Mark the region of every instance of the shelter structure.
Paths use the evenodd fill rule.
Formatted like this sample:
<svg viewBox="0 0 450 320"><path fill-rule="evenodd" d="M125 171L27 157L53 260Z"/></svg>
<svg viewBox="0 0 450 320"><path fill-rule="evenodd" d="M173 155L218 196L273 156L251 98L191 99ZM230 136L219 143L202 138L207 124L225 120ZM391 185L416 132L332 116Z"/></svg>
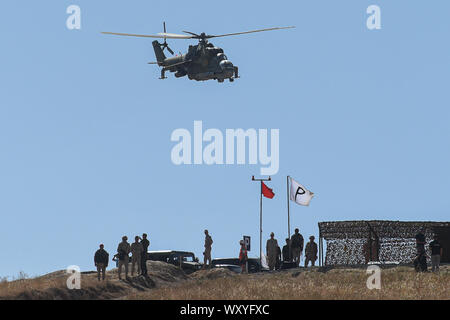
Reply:
<svg viewBox="0 0 450 320"><path fill-rule="evenodd" d="M434 234L438 235L440 241L443 247L443 255L441 262L446 263L450 263L450 222L431 222L374 220L370 221L360 220L362 221L345 221L323 222L319 222L319 262L321 266L328 265L354 265L367 264L370 262L378 262L383 264L398 263L402 264L407 263L411 263L416 255L415 235L420 231L425 235L427 243L426 248L428 256L430 256L428 243L432 241ZM324 256L324 238L326 242L326 253Z"/></svg>

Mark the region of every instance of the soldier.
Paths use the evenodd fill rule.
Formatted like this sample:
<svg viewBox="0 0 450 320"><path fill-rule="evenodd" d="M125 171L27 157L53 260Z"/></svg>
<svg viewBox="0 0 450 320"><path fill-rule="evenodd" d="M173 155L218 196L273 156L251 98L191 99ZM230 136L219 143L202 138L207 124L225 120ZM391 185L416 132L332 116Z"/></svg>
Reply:
<svg viewBox="0 0 450 320"><path fill-rule="evenodd" d="M295 233L291 238L291 248L292 252L293 260L296 266L297 267L298 267L300 263L300 259L303 248L304 241L303 236L299 233L299 229L297 228L295 229Z"/></svg>
<svg viewBox="0 0 450 320"><path fill-rule="evenodd" d="M278 245L277 241L274 237L273 231L270 235L270 239L267 240L266 247L266 252L268 259L269 270L274 270L275 268L278 252Z"/></svg>
<svg viewBox="0 0 450 320"><path fill-rule="evenodd" d="M137 265L137 273L140 274L141 272L141 259L143 248L141 243L139 241L142 239L138 236L135 237L135 242L131 244L130 250L132 255L131 260L132 264L131 271L131 276L135 275L134 274L135 265Z"/></svg>
<svg viewBox="0 0 450 320"><path fill-rule="evenodd" d="M126 267L125 268L125 275L127 279L128 277L128 271L129 257L130 249L131 251L130 244L126 241L128 240L127 236L123 236L122 238L122 242L120 242L117 249L118 265L118 274L120 280L121 276L122 266Z"/></svg>
<svg viewBox="0 0 450 320"><path fill-rule="evenodd" d="M438 272L439 270L440 260L442 256L443 252L443 248L438 240L438 237L436 233L433 238L434 239L429 245L431 252L431 254L432 272Z"/></svg>
<svg viewBox="0 0 450 320"><path fill-rule="evenodd" d="M148 274L146 260L147 262L147 256L148 248L150 244L149 240L147 238L147 234L145 233L143 233L141 243L143 251L142 253L141 260L141 274L145 276L149 275Z"/></svg>
<svg viewBox="0 0 450 320"><path fill-rule="evenodd" d="M208 230L204 230L205 236L205 242L204 244L205 250L203 254L204 254L204 263L203 267L204 269L207 267L207 263L209 260L209 268L211 265L211 248L213 241L210 235L209 234Z"/></svg>
<svg viewBox="0 0 450 320"><path fill-rule="evenodd" d="M307 243L305 249L305 268L309 267L308 266L309 261L311 261L311 266L314 267L315 263L315 262L317 259L317 251L318 253L317 245L314 241L315 237L314 236L310 236L310 242Z"/></svg>
<svg viewBox="0 0 450 320"><path fill-rule="evenodd" d="M282 258L282 254L281 249L278 245L277 247L277 253L276 260L275 269L279 270L281 268Z"/></svg>
<svg viewBox="0 0 450 320"><path fill-rule="evenodd" d="M283 246L282 251L283 261L286 262L290 262L292 261L292 257L290 245L290 240L288 237L286 240L286 244L287 245Z"/></svg>
<svg viewBox="0 0 450 320"><path fill-rule="evenodd" d="M416 241L417 255L415 259L414 260L414 266L416 271L419 272L426 272L427 270L427 265L425 247L426 239L424 234L426 229L422 228L416 235L415 237Z"/></svg>
<svg viewBox="0 0 450 320"><path fill-rule="evenodd" d="M245 244L244 240L240 240L240 246L239 261L241 268L241 273L246 273L247 269L247 260L248 262L247 248Z"/></svg>
<svg viewBox="0 0 450 320"><path fill-rule="evenodd" d="M100 249L95 252L94 259L95 266L97 267L98 279L99 282L100 280L100 272L102 275L102 280L105 280L105 275L106 269L108 265L109 260L109 256L108 252L104 249L104 245L100 243Z"/></svg>

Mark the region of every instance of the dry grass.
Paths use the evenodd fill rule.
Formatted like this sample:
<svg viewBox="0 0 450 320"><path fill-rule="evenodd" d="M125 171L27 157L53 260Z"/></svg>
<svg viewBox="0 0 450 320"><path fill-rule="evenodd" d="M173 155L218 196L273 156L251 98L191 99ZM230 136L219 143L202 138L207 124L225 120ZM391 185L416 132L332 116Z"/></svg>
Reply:
<svg viewBox="0 0 450 320"><path fill-rule="evenodd" d="M366 286L368 275L362 269L335 269L325 273L315 271L297 272L286 272L260 275L239 275L211 280L207 279L198 281L188 281L174 288L158 288L148 292L129 295L127 299L165 299L199 300L218 299L233 300L260 299L264 300L281 299L349 299L353 300L366 299L450 299L450 268L445 268L440 274L424 273L415 273L412 268L401 267L392 269L386 269L382 271L382 290L369 290Z"/></svg>
<svg viewBox="0 0 450 320"><path fill-rule="evenodd" d="M243 275L237 275L222 269L200 271L188 276L174 266L159 262L153 262L148 264L150 279L146 283L143 277L134 278L130 281L118 281L116 271L108 272L108 282L98 282L95 274L82 275L82 290L68 290L66 286L67 274L63 271L32 279L21 279L9 282L5 281L0 282L0 299L150 299L154 300L167 299L198 300L219 299L231 300L261 299L265 300L278 299L412 299L450 299L450 266L443 267L440 274L426 273L416 273L411 267L400 267L382 270L381 280L382 290L370 290L365 286L368 276L364 269L333 269L327 272L319 272L315 270L302 271L298 269L283 272Z"/></svg>
<svg viewBox="0 0 450 320"><path fill-rule="evenodd" d="M101 283L92 275L87 275L82 277L82 290L68 290L66 282L68 276L63 272L57 272L50 275L29 279L22 279L11 281L4 281L0 283L0 299L82 299L109 298L114 297L113 293L120 294L124 294L126 290L119 287L109 282Z"/></svg>
<svg viewBox="0 0 450 320"><path fill-rule="evenodd" d="M135 277L125 281L119 281L116 268L107 272L107 281L97 281L97 273L81 274L81 290L69 290L67 287L67 280L69 276L65 271L58 271L39 277L27 279L25 274L21 274L13 281L7 281L3 278L0 282L0 299L49 299L53 300L86 299L117 299L135 292L149 290L157 285L160 286L168 286L172 283L183 281L188 277L177 267L161 262L147 262L150 278L146 279L142 277Z"/></svg>

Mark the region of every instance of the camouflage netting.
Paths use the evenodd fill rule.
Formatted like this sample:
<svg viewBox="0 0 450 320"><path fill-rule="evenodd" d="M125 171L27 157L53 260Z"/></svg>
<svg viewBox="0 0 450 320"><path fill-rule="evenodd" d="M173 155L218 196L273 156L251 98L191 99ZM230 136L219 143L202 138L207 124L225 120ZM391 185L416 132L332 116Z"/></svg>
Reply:
<svg viewBox="0 0 450 320"><path fill-rule="evenodd" d="M447 230L450 231L450 222L412 222L390 221L339 221L337 222L323 222L319 223L319 228L320 236L327 241L326 248L325 265L346 265L365 264L371 261L378 261L382 263L409 263L414 259L416 252L415 236L421 229L425 236L428 243L437 231ZM430 254L428 246L425 246L429 257Z"/></svg>

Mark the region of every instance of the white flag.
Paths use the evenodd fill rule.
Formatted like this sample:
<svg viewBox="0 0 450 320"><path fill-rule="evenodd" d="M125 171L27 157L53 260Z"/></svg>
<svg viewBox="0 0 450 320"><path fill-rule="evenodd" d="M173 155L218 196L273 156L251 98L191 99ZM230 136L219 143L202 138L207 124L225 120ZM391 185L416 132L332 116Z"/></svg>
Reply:
<svg viewBox="0 0 450 320"><path fill-rule="evenodd" d="M290 200L296 202L296 203L301 205L308 206L314 194L308 190L302 185L300 184L290 177L290 185L291 183L290 192Z"/></svg>

